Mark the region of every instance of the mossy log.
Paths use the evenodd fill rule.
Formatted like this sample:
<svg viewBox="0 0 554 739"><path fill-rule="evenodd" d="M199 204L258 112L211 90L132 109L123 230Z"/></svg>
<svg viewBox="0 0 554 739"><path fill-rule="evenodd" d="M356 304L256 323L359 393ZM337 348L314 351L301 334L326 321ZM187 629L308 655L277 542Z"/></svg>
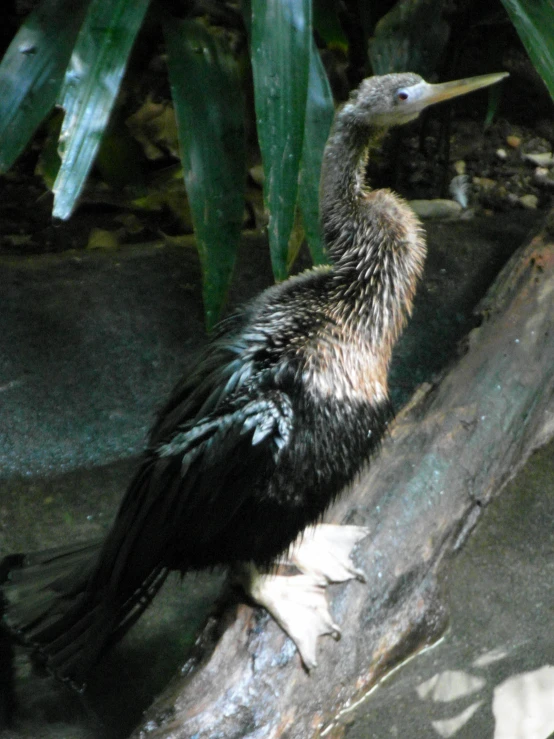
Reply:
<svg viewBox="0 0 554 739"><path fill-rule="evenodd" d="M261 611L242 604L226 607L222 616L208 625L199 642L197 661L158 698L133 736L155 739L274 738L340 737L343 730L332 723L337 714L360 699L391 667L438 637L445 628L447 614L440 595L440 578L446 559L462 544L491 498L500 492L533 450L554 435L554 215L541 233L514 254L478 308L483 321L471 332L456 362L432 385L421 387L391 427L378 458L350 492L331 513L327 520L367 525L372 533L358 548L356 562L367 574L367 584L352 582L331 588L332 612L343 633L341 642L321 638L317 668L307 675L291 643L275 623Z"/></svg>

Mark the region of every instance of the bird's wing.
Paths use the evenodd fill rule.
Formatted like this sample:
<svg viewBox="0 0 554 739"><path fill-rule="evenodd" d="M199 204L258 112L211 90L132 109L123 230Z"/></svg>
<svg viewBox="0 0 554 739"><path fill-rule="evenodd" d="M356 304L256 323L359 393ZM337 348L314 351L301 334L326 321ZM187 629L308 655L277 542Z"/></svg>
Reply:
<svg viewBox="0 0 554 739"><path fill-rule="evenodd" d="M195 421L214 412L224 399L239 392L248 382L256 368L256 354L264 345L266 337L246 327L247 317L244 311L232 316L222 322L209 342L195 359L173 391L169 399L160 411L156 422L151 430L149 442L151 446L160 444L172 437L178 428L188 421Z"/></svg>
<svg viewBox="0 0 554 739"><path fill-rule="evenodd" d="M172 514L186 511L186 519L195 520L200 513L202 528L202 537L209 541L221 526L216 520L226 509L223 519L227 520L235 514L244 499L250 495L254 483L262 475L265 480L277 463L281 451L288 442L292 428L292 407L289 397L283 392L276 390L246 401L240 396L223 412L216 413L175 435L171 441L157 448L156 453L159 462L167 459L178 460L180 464L179 500L170 505Z"/></svg>
<svg viewBox="0 0 554 739"><path fill-rule="evenodd" d="M270 477L291 434L293 425L292 405L289 396L277 389L253 397L235 396L231 403L193 424L186 424L168 441L151 450L129 488L102 551L97 576L104 585L108 580L114 589L135 589L151 571L176 553L186 569L187 554L210 546L217 538L219 533L231 526L247 498L256 493L256 485Z"/></svg>

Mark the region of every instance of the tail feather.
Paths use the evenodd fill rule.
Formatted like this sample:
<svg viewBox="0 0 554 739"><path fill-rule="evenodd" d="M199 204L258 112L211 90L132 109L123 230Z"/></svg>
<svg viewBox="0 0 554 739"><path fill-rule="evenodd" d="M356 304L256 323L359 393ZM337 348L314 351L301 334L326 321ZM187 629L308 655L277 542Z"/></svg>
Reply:
<svg viewBox="0 0 554 739"><path fill-rule="evenodd" d="M81 546L60 548L28 555L11 555L0 562L0 585L3 597L5 629L21 643L33 648L35 658L57 677L80 690L83 686L87 675L105 649L123 635L142 613L165 579L166 571L159 566L134 592L124 594L100 587L95 575L101 550L101 542Z"/></svg>
<svg viewBox="0 0 554 739"><path fill-rule="evenodd" d="M160 521L159 485L174 478L179 479L172 460L153 468L151 458L146 458L130 485L114 524L104 541L54 549L27 555L11 555L0 562L0 597L4 609L3 624L5 629L20 642L32 648L34 657L61 680L70 682L75 687L82 686L87 674L106 648L122 637L143 612L165 580L170 560L166 532Z"/></svg>
<svg viewBox="0 0 554 739"><path fill-rule="evenodd" d="M25 642L29 639L28 635L56 620L65 612L75 596L85 593L88 579L94 567L99 547L97 543L94 547L88 546L52 550L26 555L19 555L19 560L13 560L13 566L6 569L2 586L5 604L4 623Z"/></svg>
<svg viewBox="0 0 554 739"><path fill-rule="evenodd" d="M153 572L151 576L143 585L131 602L127 602L119 611L117 621L118 626L113 631L111 635L107 646L110 646L120 640L141 616L144 611L149 605L163 584L169 572L169 570L164 567Z"/></svg>
<svg viewBox="0 0 554 739"><path fill-rule="evenodd" d="M20 593L24 592L25 587L37 591L44 589L62 593L66 595L82 592L84 585L90 576L91 570L95 565L101 545L101 540L77 546L58 548L22 555L14 555L20 559L9 569L9 583L17 586ZM5 576L0 582L6 582Z"/></svg>
<svg viewBox="0 0 554 739"><path fill-rule="evenodd" d="M84 686L87 675L98 659L111 633L113 624L113 614L107 609L105 604L100 604L81 616L77 622L41 650L41 656L47 656L46 663L47 668L59 678L70 681L72 685L80 689Z"/></svg>

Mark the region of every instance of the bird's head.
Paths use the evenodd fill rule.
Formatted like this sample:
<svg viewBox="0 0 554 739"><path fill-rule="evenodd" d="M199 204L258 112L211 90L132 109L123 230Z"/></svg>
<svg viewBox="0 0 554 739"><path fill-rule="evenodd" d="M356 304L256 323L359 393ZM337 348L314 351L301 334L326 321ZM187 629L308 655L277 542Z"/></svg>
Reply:
<svg viewBox="0 0 554 739"><path fill-rule="evenodd" d="M342 110L343 115L355 119L357 123L374 128L387 128L391 126L404 124L418 117L422 110L435 103L468 93L495 83L507 76L507 73L488 74L471 78L436 84L429 84L418 75L413 73L394 73L366 78L352 94Z"/></svg>

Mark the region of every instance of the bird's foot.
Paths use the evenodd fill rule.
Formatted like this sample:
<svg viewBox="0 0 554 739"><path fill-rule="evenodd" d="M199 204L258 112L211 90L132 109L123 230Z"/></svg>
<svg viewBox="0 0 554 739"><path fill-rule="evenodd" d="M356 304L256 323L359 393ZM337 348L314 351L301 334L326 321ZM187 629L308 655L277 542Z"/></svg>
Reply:
<svg viewBox="0 0 554 739"><path fill-rule="evenodd" d="M328 634L339 640L341 633L339 627L335 624L330 614L326 596L326 587L329 582L340 582L351 579L365 580L362 572L354 567L350 555L355 545L368 534L368 530L362 527L323 524L316 526L308 527L293 545L283 563L292 564L304 574L290 576L260 573L252 564L245 566L241 573L242 585L254 601L265 608L294 642L308 671L316 666L317 637Z"/></svg>
<svg viewBox="0 0 554 739"><path fill-rule="evenodd" d="M365 583L365 574L354 566L350 556L356 544L368 535L369 529L365 527L350 525L321 524L307 527L293 544L283 562L295 565L301 572L322 578L328 582L341 582L355 578Z"/></svg>
<svg viewBox="0 0 554 739"><path fill-rule="evenodd" d="M340 628L334 623L329 611L326 596L326 582L312 575L280 575L259 573L253 565L248 568L248 582L242 584L255 602L265 608L294 642L308 671L316 666L316 652L317 638L328 633L336 639L340 639Z"/></svg>

